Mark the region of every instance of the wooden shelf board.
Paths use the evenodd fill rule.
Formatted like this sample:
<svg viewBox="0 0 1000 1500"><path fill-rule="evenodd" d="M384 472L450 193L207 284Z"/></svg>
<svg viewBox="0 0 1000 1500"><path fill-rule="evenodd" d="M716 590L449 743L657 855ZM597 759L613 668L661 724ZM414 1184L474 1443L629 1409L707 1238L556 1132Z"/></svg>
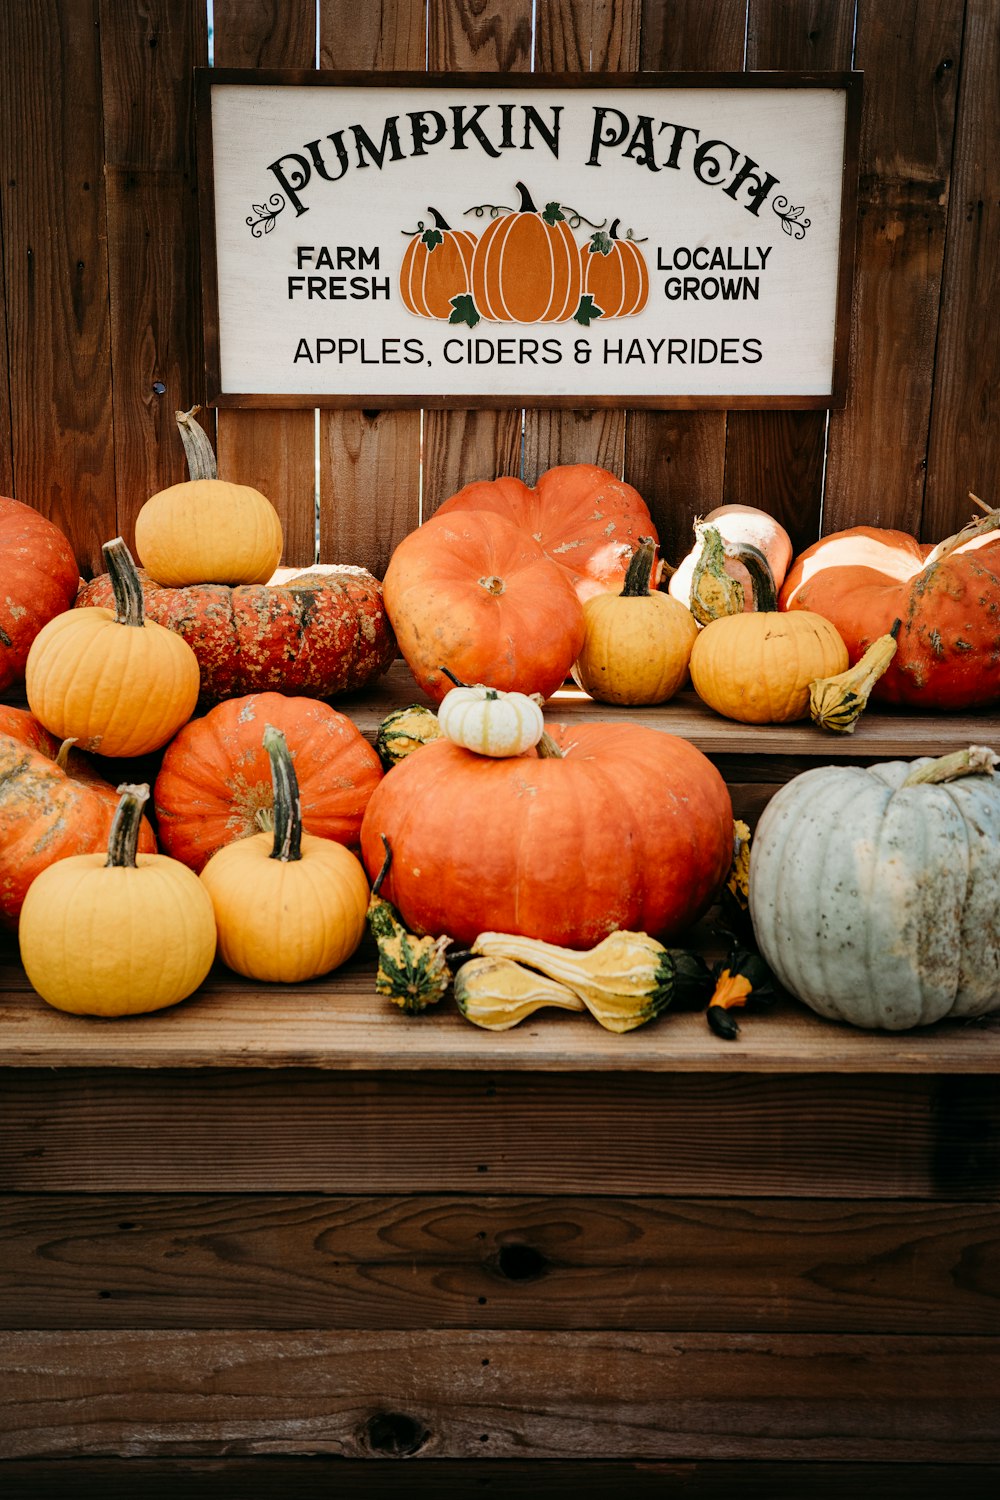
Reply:
<svg viewBox="0 0 1000 1500"><path fill-rule="evenodd" d="M311 1068L345 1071L409 1072L415 1070L606 1072L675 1072L1000 1074L1000 1014L972 1021L947 1022L907 1033L873 1033L824 1020L790 998L741 1017L739 1039L727 1043L709 1032L703 1013L666 1013L656 1021L623 1036L607 1032L588 1016L542 1011L507 1032L489 1032L462 1019L449 995L435 1011L410 1018L374 991L375 957L367 950L329 977L299 985L265 985L241 979L217 964L204 986L183 1004L147 1016L106 1020L66 1015L48 1006L33 992L9 940L0 945L0 1066L63 1068Z"/></svg>

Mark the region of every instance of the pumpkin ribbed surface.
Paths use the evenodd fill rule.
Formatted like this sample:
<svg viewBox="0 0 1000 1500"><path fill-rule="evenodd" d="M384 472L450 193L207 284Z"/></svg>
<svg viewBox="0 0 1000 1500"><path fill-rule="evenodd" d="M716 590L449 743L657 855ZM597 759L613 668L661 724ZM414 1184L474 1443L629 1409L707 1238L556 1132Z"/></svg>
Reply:
<svg viewBox="0 0 1000 1500"><path fill-rule="evenodd" d="M804 772L780 789L765 808L750 848L749 908L760 951L783 986L821 1015L860 1026L898 1030L931 1023L947 1016L975 1017L1000 1008L1000 784L995 776L975 775L942 785L901 785L916 763L895 761L869 767L823 766Z"/></svg>
<svg viewBox="0 0 1000 1500"><path fill-rule="evenodd" d="M49 620L72 605L80 583L78 566L69 542L60 529L32 507L0 495L0 692L12 683L23 680L28 651L36 635Z"/></svg>
<svg viewBox="0 0 1000 1500"><path fill-rule="evenodd" d="M548 698L566 679L583 639L583 610L566 572L548 559L537 543L520 528L495 513L472 510L445 515L437 514L402 540L393 553L383 584L386 608L401 651L418 685L439 702L453 685L441 669L447 668L461 681Z"/></svg>
<svg viewBox="0 0 1000 1500"><path fill-rule="evenodd" d="M226 586L203 584L181 589L162 589L140 570L147 617L182 635L195 653L201 676L201 697L208 702L266 690L325 697L361 689L386 670L395 656L395 643L383 604L380 584L366 569L351 566L321 565L275 585ZM77 605L109 604L112 590L106 574L82 588Z"/></svg>
<svg viewBox="0 0 1000 1500"><path fill-rule="evenodd" d="M606 590L621 589L631 557L644 536L657 537L651 515L639 492L602 467L583 463L554 466L540 476L534 489L512 476L470 483L446 500L434 514L438 516L469 510L492 511L522 529L539 544L548 557L566 570L581 600Z"/></svg>
<svg viewBox="0 0 1000 1500"><path fill-rule="evenodd" d="M467 946L486 930L518 933L574 948L589 948L616 929L672 934L681 931L707 908L724 880L732 858L732 808L725 782L704 755L685 740L635 724L583 724L570 729L549 725L549 736L565 753L491 760L443 740L429 744L394 768L375 791L362 822L362 855L370 877L376 876L384 860L383 833L394 857L382 891L412 932L449 935Z"/></svg>
<svg viewBox="0 0 1000 1500"><path fill-rule="evenodd" d="M70 773L60 768L45 749L34 749L31 742L36 736L33 717L24 713L20 736L0 732L0 926L15 927L27 892L34 879L54 861L72 855L105 849L118 798L116 790L88 767L81 756L70 755ZM140 824L139 847L143 852L155 852L156 841L147 819ZM5 709L0 724L8 722L8 716L24 711ZM59 746L50 741L54 755Z"/></svg>
<svg viewBox="0 0 1000 1500"><path fill-rule="evenodd" d="M383 775L377 754L350 719L328 705L313 699L263 693L223 702L184 727L167 748L154 787L154 799L162 848L198 872L217 848L259 832L258 814L274 808L270 761L261 739L268 722L284 732L290 746L299 788L303 824L307 832L348 845L357 844L364 808Z"/></svg>

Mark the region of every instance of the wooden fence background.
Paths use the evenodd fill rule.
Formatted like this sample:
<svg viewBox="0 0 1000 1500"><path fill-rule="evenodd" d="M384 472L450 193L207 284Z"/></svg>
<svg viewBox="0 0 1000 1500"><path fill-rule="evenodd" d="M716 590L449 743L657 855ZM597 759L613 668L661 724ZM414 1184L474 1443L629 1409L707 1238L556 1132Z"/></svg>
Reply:
<svg viewBox="0 0 1000 1500"><path fill-rule="evenodd" d="M835 413L739 412L221 412L217 437L221 471L265 490L283 514L288 564L314 560L317 464L320 558L365 564L381 576L395 542L464 482L507 472L533 478L555 462L601 462L639 487L654 512L667 558L674 561L687 544L692 516L728 499L760 505L782 519L798 543L864 520L939 538L968 518L968 490L993 499L1000 439L995 418L1000 359L1000 100L999 0L318 0L215 0L212 33L216 66L374 69L619 70L862 69L866 75L848 407ZM100 543L119 532L130 538L135 515L148 495L185 475L172 413L202 395L201 320L192 69L210 59L206 0L0 0L0 220L3 298L0 304L0 490L34 505L66 528L85 574L100 568Z"/></svg>

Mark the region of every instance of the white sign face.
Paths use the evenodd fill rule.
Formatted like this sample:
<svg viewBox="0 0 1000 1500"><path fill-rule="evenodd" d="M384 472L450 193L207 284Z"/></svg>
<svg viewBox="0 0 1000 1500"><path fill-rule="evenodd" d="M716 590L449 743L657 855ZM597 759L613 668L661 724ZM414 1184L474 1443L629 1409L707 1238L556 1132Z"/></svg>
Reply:
<svg viewBox="0 0 1000 1500"><path fill-rule="evenodd" d="M843 399L843 364L853 233L852 136L856 141L857 74L819 85L783 75L736 75L731 81L664 85L607 78L576 87L575 81L413 76L383 84L319 74L317 83L270 82L277 75L207 74L212 183L206 225L211 398L220 404L385 405L610 404L626 406L832 406Z"/></svg>

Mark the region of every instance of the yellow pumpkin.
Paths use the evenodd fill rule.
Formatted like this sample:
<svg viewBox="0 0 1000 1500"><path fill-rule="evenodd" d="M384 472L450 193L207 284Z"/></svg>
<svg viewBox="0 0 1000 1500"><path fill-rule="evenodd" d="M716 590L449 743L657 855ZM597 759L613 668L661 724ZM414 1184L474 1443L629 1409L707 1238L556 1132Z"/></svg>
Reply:
<svg viewBox="0 0 1000 1500"><path fill-rule="evenodd" d="M215 910L220 956L228 967L250 978L267 982L295 983L320 976L338 967L356 951L365 929L370 887L361 862L340 843L303 833L296 776L283 732L268 724L262 740L270 758L274 793L273 832L265 831L223 846L211 858L199 876Z"/></svg>
<svg viewBox="0 0 1000 1500"><path fill-rule="evenodd" d="M787 723L809 716L811 682L843 672L849 663L847 648L835 625L811 611L778 612L773 581L765 556L753 546L741 545L734 549L752 579L755 610L744 614L743 590L721 571L723 551L719 534L705 528L705 552L695 571L692 603L707 611L714 607L737 610L708 618L691 651L690 668L692 683L699 697L718 713L738 721L750 723Z"/></svg>
<svg viewBox="0 0 1000 1500"><path fill-rule="evenodd" d="M206 433L194 420L195 409L175 413L188 460L189 479L152 495L141 508L135 522L135 545L141 564L151 578L164 587L184 587L200 583L234 585L267 583L280 562L283 540L280 518L270 500L253 487L218 478L215 456Z"/></svg>
<svg viewBox="0 0 1000 1500"><path fill-rule="evenodd" d="M650 591L650 580L657 544L650 538L644 538L631 560L621 593L601 593L584 601L585 638L572 674L575 681L595 700L620 705L657 704L669 700L685 681L698 627L689 609L665 592Z"/></svg>
<svg viewBox="0 0 1000 1500"><path fill-rule="evenodd" d="M114 1017L147 1013L175 1004L197 989L211 969L216 947L216 930L211 901L191 870L164 854L136 854L143 807L149 795L148 785L124 785L109 837L108 853L77 854L56 861L36 877L25 896L19 927L20 956L30 982L43 999L55 1008L75 1014Z"/></svg>
<svg viewBox="0 0 1000 1500"><path fill-rule="evenodd" d="M33 641L26 664L26 693L31 712L58 740L74 739L79 748L111 757L132 757L162 747L193 714L199 694L200 675L195 652L180 635L146 618L142 588L134 562L121 537L104 544L103 551L113 585L116 610L93 606L70 610L52 618Z"/></svg>

